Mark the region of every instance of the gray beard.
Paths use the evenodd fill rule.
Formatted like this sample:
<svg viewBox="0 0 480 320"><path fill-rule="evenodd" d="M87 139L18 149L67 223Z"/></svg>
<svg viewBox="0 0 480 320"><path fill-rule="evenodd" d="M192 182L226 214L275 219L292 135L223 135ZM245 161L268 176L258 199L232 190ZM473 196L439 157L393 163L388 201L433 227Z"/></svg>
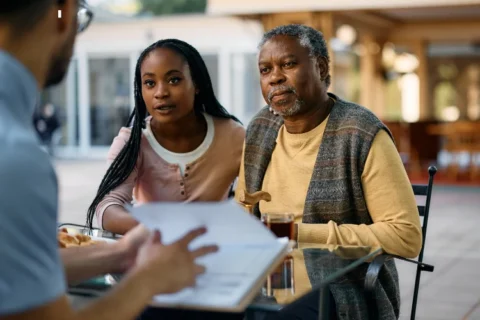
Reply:
<svg viewBox="0 0 480 320"><path fill-rule="evenodd" d="M299 113L304 103L304 102L298 99L296 99L294 104L290 107L285 109L280 109L282 110L275 109L275 112L279 115L283 117L290 117L295 115ZM280 103L277 103L275 104L280 106L282 105L281 101Z"/></svg>

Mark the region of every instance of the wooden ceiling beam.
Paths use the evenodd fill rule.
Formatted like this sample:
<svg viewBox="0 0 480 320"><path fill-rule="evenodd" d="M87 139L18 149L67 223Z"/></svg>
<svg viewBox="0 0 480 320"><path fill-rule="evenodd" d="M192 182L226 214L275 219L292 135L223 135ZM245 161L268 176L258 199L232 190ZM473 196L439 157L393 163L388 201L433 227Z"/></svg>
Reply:
<svg viewBox="0 0 480 320"><path fill-rule="evenodd" d="M398 21L384 16L378 13L371 12L365 11L341 11L335 12L336 20L336 26L343 24L348 24L352 26L357 30L359 34L366 33L374 36L378 38L385 38L389 32L401 23Z"/></svg>
<svg viewBox="0 0 480 320"><path fill-rule="evenodd" d="M388 37L389 41L396 42L396 41L401 42L415 40L424 40L433 42L452 41L480 41L480 19L476 20L441 21L419 22L411 22L400 25L390 30Z"/></svg>

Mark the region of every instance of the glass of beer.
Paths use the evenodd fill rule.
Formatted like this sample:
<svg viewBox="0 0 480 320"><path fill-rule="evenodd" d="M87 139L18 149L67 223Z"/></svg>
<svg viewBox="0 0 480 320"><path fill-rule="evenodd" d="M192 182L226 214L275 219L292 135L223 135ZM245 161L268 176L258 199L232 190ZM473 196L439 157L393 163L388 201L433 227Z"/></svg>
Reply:
<svg viewBox="0 0 480 320"><path fill-rule="evenodd" d="M267 227L279 238L283 237L287 237L291 240L295 240L294 237L294 214L290 213L262 213L261 220L264 224Z"/></svg>
<svg viewBox="0 0 480 320"><path fill-rule="evenodd" d="M292 256L287 256L284 260L281 265L278 266L267 278L262 289L263 295L270 297L275 295L275 290L277 294L288 295L295 294L294 277L294 261ZM288 290L280 292L283 289L288 289Z"/></svg>

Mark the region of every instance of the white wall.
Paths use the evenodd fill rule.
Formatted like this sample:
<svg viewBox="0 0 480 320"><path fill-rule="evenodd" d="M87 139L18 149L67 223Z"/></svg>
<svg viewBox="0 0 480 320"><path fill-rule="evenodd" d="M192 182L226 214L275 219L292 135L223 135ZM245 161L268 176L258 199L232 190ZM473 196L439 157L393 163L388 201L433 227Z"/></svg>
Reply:
<svg viewBox="0 0 480 320"><path fill-rule="evenodd" d="M224 107L235 115L246 124L256 110L263 106L258 79L251 71L257 69L256 62L257 45L263 34L263 26L258 22L226 17L213 17L194 15L185 15L123 22L101 23L94 23L83 33L79 35L74 52L74 58L78 67L78 94L77 101L68 98L66 109L74 109L78 101L79 129L79 138L78 145L65 147L61 154L67 157L105 157L108 146L92 146L91 135L91 105L106 94L91 92L90 77L93 59L126 58L130 76L129 83L133 85L134 69L138 56L142 50L154 42L166 38L176 38L191 44L205 57L212 79L218 86L216 91L217 97ZM72 96L71 91L75 90L75 79L70 77L66 86L67 96ZM133 89L129 94L133 109Z"/></svg>
<svg viewBox="0 0 480 320"><path fill-rule="evenodd" d="M207 13L214 15L228 15L251 14L256 14L278 12L324 11L355 10L378 9L401 8L411 8L448 6L471 5L480 4L480 0L379 0L337 0L333 1L309 0L297 0L293 1L281 0L208 0L207 7Z"/></svg>
<svg viewBox="0 0 480 320"><path fill-rule="evenodd" d="M134 20L126 22L106 23L92 23L88 30L82 34L78 38L75 52L84 51L91 53L98 52L104 53L109 52L116 53L142 50L155 41L167 38L176 38L187 42L195 47L200 51L218 51L222 48L227 48L231 50L255 50L258 43L263 33L263 27L259 22L242 20L238 18L224 17L210 17L202 15L183 15L149 19Z"/></svg>

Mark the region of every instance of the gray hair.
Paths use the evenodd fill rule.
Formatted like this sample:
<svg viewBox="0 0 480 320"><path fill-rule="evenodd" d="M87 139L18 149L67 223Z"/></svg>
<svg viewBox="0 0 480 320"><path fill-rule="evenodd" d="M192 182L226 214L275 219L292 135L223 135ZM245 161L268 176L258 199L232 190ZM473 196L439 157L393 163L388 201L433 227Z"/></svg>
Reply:
<svg viewBox="0 0 480 320"><path fill-rule="evenodd" d="M327 44L323 35L320 31L305 25L297 24L292 24L288 25L285 25L274 28L264 34L257 48L261 49L266 42L277 36L288 36L297 38L301 46L305 47L309 50L309 54L312 58L321 57L326 58L328 68L330 62ZM331 80L330 73L325 80L327 87L330 85Z"/></svg>

